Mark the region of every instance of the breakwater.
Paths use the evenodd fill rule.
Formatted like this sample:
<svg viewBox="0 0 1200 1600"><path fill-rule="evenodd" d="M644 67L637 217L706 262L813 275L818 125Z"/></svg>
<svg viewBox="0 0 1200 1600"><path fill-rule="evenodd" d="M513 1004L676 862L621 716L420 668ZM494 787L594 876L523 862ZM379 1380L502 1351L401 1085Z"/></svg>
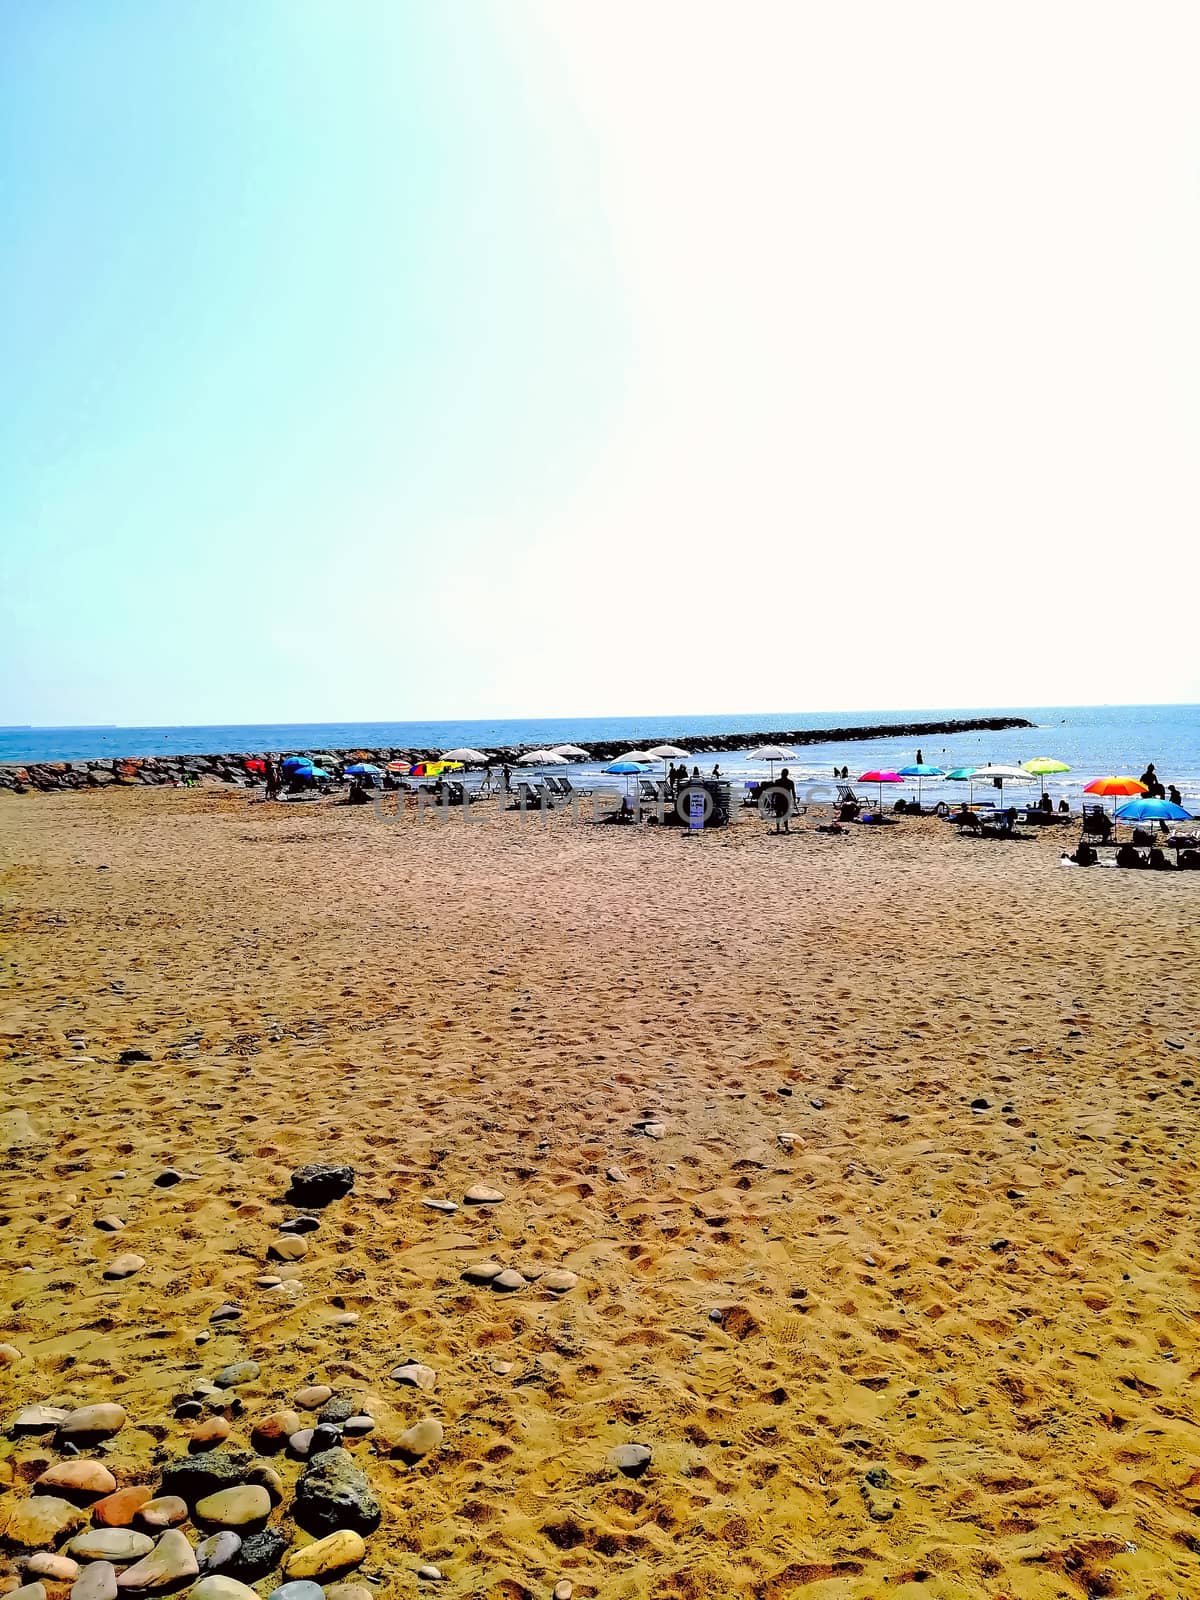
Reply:
<svg viewBox="0 0 1200 1600"><path fill-rule="evenodd" d="M188 780L252 788L262 786L262 775L247 770L246 762L254 757L245 753L171 755L46 763L0 764L0 791L21 793L136 786L169 786ZM1035 725L1022 717L990 717L811 729L781 729L748 734L674 735L668 732L640 740L639 749L669 744L680 746L700 756L738 753L770 744L798 747L895 738L927 739L937 735L1030 728ZM277 757L309 754L334 773L351 761L364 760L383 765L392 760L416 762L440 759L441 750L384 747L371 749L283 749L269 752ZM592 762L609 762L629 748L628 741L590 741L587 745ZM496 766L515 761L534 746L497 746L484 751Z"/></svg>

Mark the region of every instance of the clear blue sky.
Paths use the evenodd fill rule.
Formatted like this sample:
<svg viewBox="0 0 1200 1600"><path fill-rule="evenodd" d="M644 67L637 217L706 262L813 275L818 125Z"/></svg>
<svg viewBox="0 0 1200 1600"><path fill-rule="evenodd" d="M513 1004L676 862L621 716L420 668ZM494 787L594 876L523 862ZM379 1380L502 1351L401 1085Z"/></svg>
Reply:
<svg viewBox="0 0 1200 1600"><path fill-rule="evenodd" d="M305 0L8 0L0 33L0 371L0 721L136 723L756 709L761 703L830 706L1200 699L1194 639L1198 334L1196 11L1169 3L1141 22L1114 4L986 10L933 3L845 12L769 3L741 21L718 6L495 3ZM789 677L765 682L753 641L784 634ZM679 654L689 637L713 652L703 671Z"/></svg>

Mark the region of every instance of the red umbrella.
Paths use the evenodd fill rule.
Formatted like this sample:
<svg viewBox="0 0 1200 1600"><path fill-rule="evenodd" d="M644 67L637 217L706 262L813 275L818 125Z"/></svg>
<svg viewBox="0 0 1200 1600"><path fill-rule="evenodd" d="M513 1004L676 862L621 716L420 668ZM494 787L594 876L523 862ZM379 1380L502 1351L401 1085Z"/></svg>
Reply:
<svg viewBox="0 0 1200 1600"><path fill-rule="evenodd" d="M265 763L262 759L254 758L248 759L244 762L245 770L252 772L265 773L266 770Z"/></svg>
<svg viewBox="0 0 1200 1600"><path fill-rule="evenodd" d="M905 779L899 774L893 771L883 771L872 769L860 775L859 782L876 782L879 786L879 806L882 811L882 784L887 783L904 783Z"/></svg>

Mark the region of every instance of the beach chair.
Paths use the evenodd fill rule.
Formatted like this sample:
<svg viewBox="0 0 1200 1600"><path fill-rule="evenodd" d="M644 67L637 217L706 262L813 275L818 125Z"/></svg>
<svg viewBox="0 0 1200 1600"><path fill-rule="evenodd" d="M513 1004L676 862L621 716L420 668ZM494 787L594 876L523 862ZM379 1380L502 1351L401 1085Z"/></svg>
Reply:
<svg viewBox="0 0 1200 1600"><path fill-rule="evenodd" d="M528 780L519 780L513 785L512 793L517 806L522 809L549 807L553 807L553 798L550 792L543 787Z"/></svg>
<svg viewBox="0 0 1200 1600"><path fill-rule="evenodd" d="M1083 805L1081 838L1086 839L1092 837L1107 841L1112 830L1112 823L1102 804L1086 803Z"/></svg>
<svg viewBox="0 0 1200 1600"><path fill-rule="evenodd" d="M541 781L552 797L569 798L570 792L563 779L551 774L544 774Z"/></svg>
<svg viewBox="0 0 1200 1600"><path fill-rule="evenodd" d="M870 803L859 799L851 786L839 783L837 787L837 803L839 807L845 805L852 805L860 809L864 808Z"/></svg>
<svg viewBox="0 0 1200 1600"><path fill-rule="evenodd" d="M586 797L592 795L593 791L590 787L581 787L573 784L569 777L564 776L557 779L563 795L568 798L572 796Z"/></svg>
<svg viewBox="0 0 1200 1600"><path fill-rule="evenodd" d="M665 802L666 795L664 782L641 778L639 782L639 789L642 803L656 805L661 802Z"/></svg>

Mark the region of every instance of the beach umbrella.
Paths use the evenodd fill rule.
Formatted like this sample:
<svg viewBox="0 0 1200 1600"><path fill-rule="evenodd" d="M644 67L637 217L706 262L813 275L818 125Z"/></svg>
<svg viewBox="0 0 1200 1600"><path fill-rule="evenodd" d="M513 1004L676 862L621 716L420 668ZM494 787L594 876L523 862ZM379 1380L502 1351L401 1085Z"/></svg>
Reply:
<svg viewBox="0 0 1200 1600"><path fill-rule="evenodd" d="M645 754L655 759L664 761L690 758L690 752L677 746L665 744L650 748Z"/></svg>
<svg viewBox="0 0 1200 1600"><path fill-rule="evenodd" d="M799 758L795 751L778 745L766 744L749 753L749 759L768 762L771 769L771 780L774 781L774 767L777 763Z"/></svg>
<svg viewBox="0 0 1200 1600"><path fill-rule="evenodd" d="M314 769L314 764L310 757L293 756L284 759L281 765L281 770L285 773L295 773Z"/></svg>
<svg viewBox="0 0 1200 1600"><path fill-rule="evenodd" d="M1031 774L1021 767L998 765L985 765L974 770L972 782L982 782L991 780L999 784L1001 796L1001 807L1003 804L1003 787L1006 782L1032 782Z"/></svg>
<svg viewBox="0 0 1200 1600"><path fill-rule="evenodd" d="M1192 820L1192 814L1173 802L1163 799L1141 796L1128 800L1114 811L1114 819L1129 822Z"/></svg>
<svg viewBox="0 0 1200 1600"><path fill-rule="evenodd" d="M258 758L248 759L244 762L244 767L246 771L258 773L265 773L265 761Z"/></svg>
<svg viewBox="0 0 1200 1600"><path fill-rule="evenodd" d="M970 784L969 797L969 804L973 804L973 786L978 768L971 766L963 766L949 770L944 775L945 781L956 782L966 781Z"/></svg>
<svg viewBox="0 0 1200 1600"><path fill-rule="evenodd" d="M1147 794L1147 787L1138 780L1128 776L1108 776L1094 780L1085 787L1083 793L1101 796L1124 797L1133 797Z"/></svg>
<svg viewBox="0 0 1200 1600"><path fill-rule="evenodd" d="M922 779L943 776L943 769L927 763L918 763L899 769L899 776L906 778L916 777L918 784L918 807L921 803Z"/></svg>
<svg viewBox="0 0 1200 1600"><path fill-rule="evenodd" d="M647 770L648 762L640 760L633 760L622 757L604 767L603 771L607 774L623 775L627 778L626 786L627 792L630 787L629 779L631 775L642 774Z"/></svg>
<svg viewBox="0 0 1200 1600"><path fill-rule="evenodd" d="M407 775L411 769L411 764L407 762L399 760L391 760L386 765L386 771L394 773Z"/></svg>
<svg viewBox="0 0 1200 1600"><path fill-rule="evenodd" d="M1035 776L1043 776L1067 772L1071 770L1069 765L1051 757L1038 757L1022 763L1024 770Z"/></svg>
<svg viewBox="0 0 1200 1600"><path fill-rule="evenodd" d="M467 747L444 752L443 761L474 765L486 765L489 761L489 757L483 752Z"/></svg>
<svg viewBox="0 0 1200 1600"><path fill-rule="evenodd" d="M634 750L628 750L615 759L622 762L638 763L642 765L652 765L657 757L649 752Z"/></svg>
<svg viewBox="0 0 1200 1600"><path fill-rule="evenodd" d="M545 750L539 750L524 754L517 758L519 763L525 765L547 765L568 764L564 756L553 751Z"/></svg>
<svg viewBox="0 0 1200 1600"><path fill-rule="evenodd" d="M875 782L879 787L878 805L882 811L882 784L887 783L903 783L904 779L897 772L873 769L860 774L859 782Z"/></svg>
<svg viewBox="0 0 1200 1600"><path fill-rule="evenodd" d="M591 758L588 751L576 745L565 744L553 747L552 753L562 756L568 761L585 761Z"/></svg>
<svg viewBox="0 0 1200 1600"><path fill-rule="evenodd" d="M368 762L356 762L344 768L344 776L381 776L383 771L376 765Z"/></svg>

